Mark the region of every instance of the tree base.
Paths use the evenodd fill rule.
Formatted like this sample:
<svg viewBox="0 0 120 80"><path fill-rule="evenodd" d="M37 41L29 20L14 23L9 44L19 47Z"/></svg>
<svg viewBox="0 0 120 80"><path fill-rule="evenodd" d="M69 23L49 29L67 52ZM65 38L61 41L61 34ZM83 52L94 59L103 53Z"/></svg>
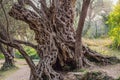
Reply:
<svg viewBox="0 0 120 80"><path fill-rule="evenodd" d="M83 52L82 63L83 61L82 65L83 63L82 67L90 67L94 65L98 65L101 66L99 65L103 66L107 65L112 64L120 63L120 59L116 58L117 57L112 57L101 55L101 54L94 51L87 47L83 46ZM77 69L76 62L74 59L69 58L69 60L68 58L66 62L65 60L65 62L63 60L62 62L58 59L57 60L53 67L55 69L53 70L60 71L72 71ZM61 62L63 65L63 62L64 62L64 65L65 66L61 66ZM72 54L67 54L70 55Z"/></svg>
<svg viewBox="0 0 120 80"><path fill-rule="evenodd" d="M60 72L64 72L64 73L69 71L73 71L74 70L78 72L80 70L78 69L77 69L75 60L73 59L75 58L71 58L65 59L67 60L63 62L64 66L61 66L61 62L62 63L57 56L56 62L51 68L51 65L49 65L49 61L47 60L56 59L54 58L49 59L51 58L49 56L46 56L46 58L42 60L41 61L38 66L37 69L39 77L38 76L34 76L31 72L30 80L49 80L47 79L52 80L64 80L61 78L63 78ZM120 60L115 57L110 57L104 56L94 51L87 47L83 46L83 58L82 56L83 65L81 66L85 67L89 67L95 65L104 65L104 66L109 64L118 63L120 62ZM51 54L50 56L52 56ZM64 58L63 56L62 58ZM83 80L82 78L81 80ZM87 80L86 78L85 80ZM59 57L59 54L58 55Z"/></svg>
<svg viewBox="0 0 120 80"><path fill-rule="evenodd" d="M0 70L2 71L6 71L12 69L12 68L16 68L16 66L14 65L3 65Z"/></svg>
<svg viewBox="0 0 120 80"><path fill-rule="evenodd" d="M15 68L16 67L13 61L14 60L6 60L3 64L3 65L0 70L5 71L11 69L11 68Z"/></svg>
<svg viewBox="0 0 120 80"><path fill-rule="evenodd" d="M84 55L87 60L89 60L89 62L93 62L95 64L100 65L104 65L113 64L120 63L120 59L116 58L117 57L112 57L101 55L101 54L94 51L87 47L83 46ZM87 61L86 60L86 62L87 62Z"/></svg>

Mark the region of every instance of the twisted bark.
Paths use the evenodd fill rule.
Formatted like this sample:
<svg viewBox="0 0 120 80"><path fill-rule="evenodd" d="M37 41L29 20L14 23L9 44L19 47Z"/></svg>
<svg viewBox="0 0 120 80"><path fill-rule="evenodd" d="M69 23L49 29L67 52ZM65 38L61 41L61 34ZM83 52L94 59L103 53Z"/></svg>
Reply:
<svg viewBox="0 0 120 80"><path fill-rule="evenodd" d="M10 68L15 66L14 63L14 55L13 48L5 45L0 42L0 50L3 54L5 59L5 61L2 67L0 68L3 70L5 70L10 69ZM7 37L7 32L4 25L3 26L1 22L0 25L0 38L4 39L5 40L9 40L8 35Z"/></svg>
<svg viewBox="0 0 120 80"><path fill-rule="evenodd" d="M1 70L7 70L15 66L14 63L14 55L12 54L14 54L12 49L14 48L7 47L7 48L6 50L0 42L0 50L3 54L5 59L5 61L2 67L1 66Z"/></svg>

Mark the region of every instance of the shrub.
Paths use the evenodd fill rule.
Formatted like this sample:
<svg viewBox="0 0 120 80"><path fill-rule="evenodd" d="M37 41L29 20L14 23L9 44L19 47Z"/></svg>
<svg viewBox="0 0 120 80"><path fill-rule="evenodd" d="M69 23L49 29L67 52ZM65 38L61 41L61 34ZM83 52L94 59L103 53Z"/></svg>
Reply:
<svg viewBox="0 0 120 80"><path fill-rule="evenodd" d="M39 59L39 58L37 54L36 50L32 49L34 48L28 47L24 47L25 50L29 56L33 59ZM23 56L18 52L20 51L16 51L16 53L15 53L17 58L23 58Z"/></svg>
<svg viewBox="0 0 120 80"><path fill-rule="evenodd" d="M2 53L0 53L0 59L3 59L4 57Z"/></svg>
<svg viewBox="0 0 120 80"><path fill-rule="evenodd" d="M115 48L120 49L120 4L117 4L114 8L114 10L112 11L108 17L108 19L107 23L109 26L109 36L112 38L113 42L112 47Z"/></svg>

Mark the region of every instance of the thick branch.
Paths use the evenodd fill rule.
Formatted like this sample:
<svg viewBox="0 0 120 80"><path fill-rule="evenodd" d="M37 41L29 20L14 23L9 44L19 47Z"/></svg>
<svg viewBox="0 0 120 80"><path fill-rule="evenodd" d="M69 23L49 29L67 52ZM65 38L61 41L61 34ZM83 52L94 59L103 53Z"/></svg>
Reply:
<svg viewBox="0 0 120 80"><path fill-rule="evenodd" d="M83 53L82 55L82 40L81 42L82 33L84 25L85 20L87 13L88 8L91 0L83 0L83 2L81 14L79 20L78 27L76 31L76 36L75 49L75 58L77 63L76 63L78 68L82 67L83 63L82 62Z"/></svg>
<svg viewBox="0 0 120 80"><path fill-rule="evenodd" d="M7 34L7 32L4 25L0 22L0 37L5 40L9 40Z"/></svg>
<svg viewBox="0 0 120 80"><path fill-rule="evenodd" d="M41 12L42 13L40 9L36 7L34 3L30 0L26 0L27 3L26 4L30 6L41 16Z"/></svg>
<svg viewBox="0 0 120 80"><path fill-rule="evenodd" d="M35 49L37 48L37 45L35 45L29 42L27 42L20 40L14 40L14 42L21 44L23 44L27 46L29 46Z"/></svg>
<svg viewBox="0 0 120 80"><path fill-rule="evenodd" d="M9 11L9 15L13 17L18 20L21 20L29 24L30 25L38 25L38 26L34 26L34 27L31 26L31 28L35 30L38 30L38 27L39 26L42 24L40 24L41 22L40 17L32 11L29 10L25 8L18 4L14 4L10 12Z"/></svg>
<svg viewBox="0 0 120 80"><path fill-rule="evenodd" d="M1 1L0 5L1 3L1 7L4 13L4 15L6 19L7 24L7 28L6 31L7 29L7 34L10 39L9 30L9 23L7 15L5 10L4 7L3 3Z"/></svg>
<svg viewBox="0 0 120 80"><path fill-rule="evenodd" d="M0 50L3 54L5 57L9 57L10 55L9 53L8 55L8 51L7 53L5 49L2 44L1 42L0 45Z"/></svg>

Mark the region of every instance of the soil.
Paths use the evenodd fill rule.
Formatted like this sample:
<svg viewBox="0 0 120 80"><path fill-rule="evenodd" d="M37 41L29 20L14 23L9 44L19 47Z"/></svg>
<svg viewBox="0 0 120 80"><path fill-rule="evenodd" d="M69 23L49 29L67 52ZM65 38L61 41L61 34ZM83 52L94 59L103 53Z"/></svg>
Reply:
<svg viewBox="0 0 120 80"><path fill-rule="evenodd" d="M16 63L17 66L18 64L19 69L15 72L10 74L10 75L7 76L5 80L29 80L30 70L26 63L24 62L26 61L22 61L20 60L19 62L19 59ZM100 66L95 66L88 68L87 67L87 71L99 71L106 72L108 76L110 76L114 78L119 78L120 76L120 64L116 64L114 65ZM75 74L82 74L78 72L78 73ZM72 72L67 73L69 74ZM73 78L69 79L70 80ZM0 80L2 80L1 78Z"/></svg>

